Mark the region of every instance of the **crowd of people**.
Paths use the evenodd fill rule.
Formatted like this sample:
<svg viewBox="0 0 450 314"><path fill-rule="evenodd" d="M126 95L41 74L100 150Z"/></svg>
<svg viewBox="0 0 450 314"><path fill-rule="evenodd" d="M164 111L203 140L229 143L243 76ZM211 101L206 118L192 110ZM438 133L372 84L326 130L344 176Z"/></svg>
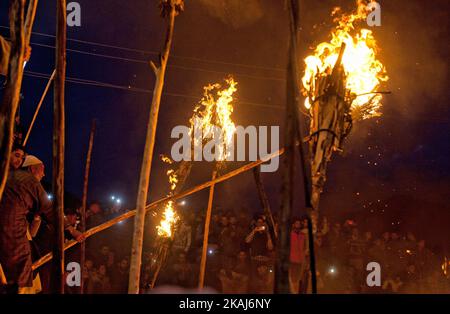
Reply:
<svg viewBox="0 0 450 314"><path fill-rule="evenodd" d="M352 220L329 223L325 217L314 232L314 246L316 265L316 280L319 293L435 293L450 292L449 279L444 276L441 269L442 258L427 248L425 240L416 238L410 231L404 234L388 231L378 234L370 230L363 230ZM49 262L34 272L31 264L52 249L53 231L56 217L52 209L52 203L41 182L46 173L44 163L37 157L26 153L25 148L21 146L22 134L17 124L9 167L10 171L0 205L0 278L6 290L18 293L51 292ZM276 216L258 215L251 216L252 210L225 211L215 207L212 216L206 253L207 258L204 286L225 293L274 293L274 285L277 245L280 230ZM186 288L196 288L199 282L203 243L205 218L204 213L184 210L180 213L173 239L164 244L168 253L161 259L161 242L155 232L153 216L149 217L141 276L141 292L147 292L153 287L168 285ZM83 293L127 293L133 221L127 220L88 239L85 263L83 267ZM290 246L288 275L290 293L306 293L311 291L310 252L306 217L292 219L289 240ZM86 215L86 229L94 227L125 212L118 201L105 206L95 200L89 204ZM79 206L65 210L64 227L66 240L85 241L81 228ZM377 261L381 269L381 286L369 287L366 282L367 271L366 264ZM81 260L79 248L67 251L66 262ZM67 287L67 292L80 293L80 287Z"/></svg>
<svg viewBox="0 0 450 314"><path fill-rule="evenodd" d="M314 248L316 264L316 280L319 293L445 293L450 291L449 278L444 276L441 268L442 258L427 247L425 240L416 238L410 231L404 234L387 231L379 234L363 229L353 220L331 223L324 217L314 231ZM51 250L52 228L55 216L52 212L51 201L40 183L45 174L45 165L36 156L26 155L23 147L15 145L11 156L10 173L0 206L0 263L3 272L19 293L50 292L49 265L45 265L37 271L32 271L31 264ZM225 293L273 293L276 261L276 246L280 231L276 216L258 215L251 216L251 210L227 211L215 208L212 213L207 250L207 259L204 286ZM141 276L141 290L144 294L154 287L170 285L186 288L196 288L198 284L203 245L205 218L203 213L184 209L180 212L173 239L165 243L168 252L162 260L160 255L161 243L155 231L158 217L148 216ZM83 275L83 293L127 293L133 221L127 220L88 239ZM290 293L307 293L311 291L310 255L307 217L292 219L289 241L290 245L288 274ZM125 212L120 203L113 202L107 206L95 201L89 204L86 215L86 229L92 228ZM65 210L64 228L66 240L85 241L81 231L79 208ZM366 282L367 270L366 265L371 262L379 263L381 271L381 286L369 287ZM79 248L67 251L66 263L80 260ZM67 293L80 293L80 287L67 287Z"/></svg>
<svg viewBox="0 0 450 314"><path fill-rule="evenodd" d="M327 293L444 293L450 291L450 283L441 270L442 258L427 248L425 240L418 240L410 231L403 235L387 231L377 235L369 230L361 230L357 223L351 220L331 223L324 217L314 233L314 246L316 265L316 277L318 292ZM211 222L206 273L206 285L224 293L272 293L274 289L274 282L276 255L276 237L280 232L276 217L274 227L266 215L249 216L249 210L243 210L237 215L231 211L214 213ZM196 287L198 283L198 276L202 245L204 216L192 214L183 216L182 226L176 234L172 248L171 260L163 270L158 280L160 284L169 284L187 287ZM289 272L289 286L291 293L307 293L311 291L310 255L307 217L293 218L290 233ZM381 285L369 287L366 280L369 271L365 268L369 262L379 263L381 272Z"/></svg>
<svg viewBox="0 0 450 314"><path fill-rule="evenodd" d="M449 278L444 276L441 268L442 258L427 247L425 240L419 240L410 232L402 234L386 231L376 236L374 232L360 229L357 223L351 220L331 223L324 217L314 234L314 247L316 263L316 280L319 293L445 293L450 291ZM244 209L237 214L233 212L216 209L211 218L209 234L205 280L204 285L222 293L273 293L276 259L276 244L280 231L275 217L273 225L265 215L250 216L249 211ZM145 246L141 278L141 292L149 291L150 286L175 286L192 289L198 286L204 234L204 215L194 212L186 212L181 215L173 240L169 245L169 252L155 278L155 273L159 267L157 235L150 236L150 245ZM289 273L289 286L291 293L307 293L311 291L311 281L309 243L306 217L293 219L290 232ZM100 259L89 260L87 267L94 274L105 266L107 278L113 278L117 267L122 264L122 291L126 291L127 279L128 256L122 255L117 265L105 253L111 247L102 247L99 252L104 252L104 257ZM381 286L368 286L366 279L369 272L365 267L372 262L379 263L381 272Z"/></svg>

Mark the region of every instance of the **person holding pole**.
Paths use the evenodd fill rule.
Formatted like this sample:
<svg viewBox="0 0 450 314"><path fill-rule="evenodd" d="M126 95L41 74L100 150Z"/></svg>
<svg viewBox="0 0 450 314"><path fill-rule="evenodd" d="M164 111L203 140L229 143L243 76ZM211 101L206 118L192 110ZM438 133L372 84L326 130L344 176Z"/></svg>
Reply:
<svg viewBox="0 0 450 314"><path fill-rule="evenodd" d="M11 46L10 42L5 39L1 36L0 37L0 74L6 76L8 69L9 61ZM31 47L28 45L25 50L24 60L27 61L29 60L31 53Z"/></svg>
<svg viewBox="0 0 450 314"><path fill-rule="evenodd" d="M43 216L48 224L52 225L55 218L52 208L52 204L47 195L40 182L44 175L44 164L37 158L30 155L25 160L23 166L27 168L10 172L7 181L3 196L0 203L0 264L2 265L7 281L7 285L11 287L11 291L21 294L33 294L39 292L39 287L36 287L37 282L33 280L31 247L29 241L31 236L30 233L29 222L27 218L30 214L34 217L33 220L40 220Z"/></svg>

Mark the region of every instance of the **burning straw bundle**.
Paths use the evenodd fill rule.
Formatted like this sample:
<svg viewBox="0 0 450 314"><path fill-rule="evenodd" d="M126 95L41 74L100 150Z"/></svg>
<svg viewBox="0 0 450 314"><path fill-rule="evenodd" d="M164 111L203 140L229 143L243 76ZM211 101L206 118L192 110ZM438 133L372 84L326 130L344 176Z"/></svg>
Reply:
<svg viewBox="0 0 450 314"><path fill-rule="evenodd" d="M313 55L309 56L305 59L306 67L302 80L305 96L306 94L305 106L308 110L311 119L310 126L309 142L312 183L311 202L313 209L313 220L317 220L320 196L326 180L327 165L334 151L342 151L345 138L349 135L353 122L380 115L379 110L382 93L378 91L381 82L388 80L384 67L380 61L376 59L377 48L375 40L370 30L365 29L355 32L353 22L366 19L367 12L363 3L359 2L358 11L349 15L343 14L338 20L338 26L332 34L332 41L322 43L317 46Z"/></svg>
<svg viewBox="0 0 450 314"><path fill-rule="evenodd" d="M169 196L175 194L179 193L182 189L192 169L192 162L199 159L198 153L203 154L196 149L202 149L206 142L212 140L216 143L215 147L216 159L215 167L211 179L215 179L218 172L225 170L225 162L229 156L235 130L235 125L231 119L233 94L236 90L236 83L231 77L226 80L227 87L217 83L204 87L204 94L199 104L195 107L193 115L190 120L190 127L189 134L193 139L190 151L186 153L188 158L180 162L177 169L169 169L167 172L170 189ZM159 272L167 257L174 236L177 231L177 224L179 220L173 201L169 201L165 205L163 214L163 218L157 228L159 242L157 256L157 268L154 274L151 286L153 288ZM210 195L208 204L203 248L199 284L202 288L204 279L204 271L206 263L206 252L208 240L209 222L211 216L213 192L213 185L210 190ZM162 156L162 161L169 164L173 164L173 160L166 156ZM218 132L216 128L220 128L220 136Z"/></svg>

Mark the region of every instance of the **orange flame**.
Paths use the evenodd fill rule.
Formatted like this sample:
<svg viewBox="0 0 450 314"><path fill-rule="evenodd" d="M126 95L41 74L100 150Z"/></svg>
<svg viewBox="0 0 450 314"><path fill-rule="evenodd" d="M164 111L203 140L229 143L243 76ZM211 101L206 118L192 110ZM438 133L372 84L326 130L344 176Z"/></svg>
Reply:
<svg viewBox="0 0 450 314"><path fill-rule="evenodd" d="M233 94L237 91L236 87L237 83L231 77L225 80L228 85L228 88L222 88L222 84L210 84L204 87L204 94L199 104L195 107L193 116L190 120L191 125L190 132L191 137L194 130L194 126L196 119L203 133L203 139L207 140L215 137L213 126L221 127L223 139L223 145L219 145L218 160L223 161L228 157L227 149L233 140L233 135L236 129L231 117L233 110L232 101L233 103ZM195 144L201 146L200 139L194 137Z"/></svg>
<svg viewBox="0 0 450 314"><path fill-rule="evenodd" d="M173 205L173 201L168 201L166 204L163 214L163 218L160 223L156 228L157 228L158 236L163 237L169 238L172 237L173 231L174 226L178 219L178 217L174 209Z"/></svg>
<svg viewBox="0 0 450 314"><path fill-rule="evenodd" d="M346 76L346 89L350 92L351 106L352 111L356 111L363 106L371 106L365 110L362 119L380 115L379 110L381 104L382 94L369 94L378 91L381 82L387 81L388 77L384 66L377 58L377 53L378 49L372 31L367 29L362 29L359 31L355 31L354 23L358 21L364 21L367 16L366 4L362 1L358 1L358 6L356 12L347 15L343 14L340 18L335 20L338 24L336 28L331 34L331 38L330 42L322 42L314 49L314 54L305 58L306 69L302 81L306 98L305 102L305 106L308 110L311 106L312 91L315 89L315 77L329 74L334 65L337 60L342 43L346 43L346 48L343 55L342 63ZM335 14L341 10L334 8L332 15Z"/></svg>
<svg viewBox="0 0 450 314"><path fill-rule="evenodd" d="M173 201L168 201L165 205L162 219L157 227L158 236L168 238L172 237L175 223L178 221L178 216L175 211L173 204ZM167 174L171 192L168 195L172 194L176 187L178 180L176 173L173 169L168 169ZM162 155L161 157L162 161L169 164L173 164L173 160L166 156Z"/></svg>

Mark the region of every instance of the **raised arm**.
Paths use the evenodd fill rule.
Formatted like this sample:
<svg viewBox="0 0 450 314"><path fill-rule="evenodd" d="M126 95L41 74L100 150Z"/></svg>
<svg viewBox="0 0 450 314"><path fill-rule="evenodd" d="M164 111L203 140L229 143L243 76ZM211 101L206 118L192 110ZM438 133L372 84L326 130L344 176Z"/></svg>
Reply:
<svg viewBox="0 0 450 314"><path fill-rule="evenodd" d="M0 37L0 73L1 75L5 75L7 74L9 59L10 51L11 47L10 43L1 36Z"/></svg>
<svg viewBox="0 0 450 314"><path fill-rule="evenodd" d="M50 225L54 227L54 226L56 222L56 217L55 213L53 209L52 202L49 200L48 195L40 183L36 180L34 190L35 188L35 194L37 198L36 201L36 214L44 217L45 221Z"/></svg>
<svg viewBox="0 0 450 314"><path fill-rule="evenodd" d="M267 234L267 249L270 251L274 250L273 249L273 241L272 241L270 233L267 231L266 230Z"/></svg>
<svg viewBox="0 0 450 314"><path fill-rule="evenodd" d="M255 231L255 229L253 229L247 236L245 239L245 242L248 243L252 242L254 237Z"/></svg>

